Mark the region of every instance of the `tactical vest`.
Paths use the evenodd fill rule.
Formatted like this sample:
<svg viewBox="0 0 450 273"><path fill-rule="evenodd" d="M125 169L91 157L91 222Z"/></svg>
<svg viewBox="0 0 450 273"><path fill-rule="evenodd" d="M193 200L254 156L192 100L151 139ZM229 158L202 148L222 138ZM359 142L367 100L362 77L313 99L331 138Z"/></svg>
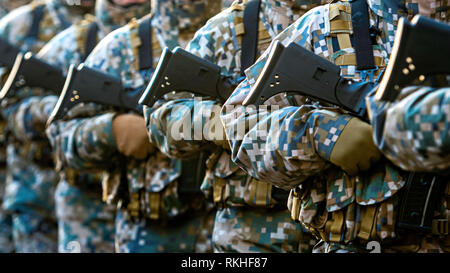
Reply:
<svg viewBox="0 0 450 273"><path fill-rule="evenodd" d="M197 162L205 155L201 153L199 157L187 161L183 161L181 169L182 175L176 179L176 183L171 182L163 187L156 190L148 189L145 181L148 180L146 173L141 173L141 170L136 170L139 174L137 180L138 186L132 185L128 176L128 161L125 156L121 156L120 169L113 172L108 172L104 178L102 183L103 187L103 201L110 203L118 203L119 207L126 209L132 218L139 219L146 218L163 224L170 220L179 220L185 217L192 217L194 214L185 215L188 208L197 206L193 203L186 205L191 194L196 195L195 186L199 184L195 178L202 171ZM136 71L144 71L157 66L158 62L157 56L161 56L162 48L156 36L156 32L151 27L151 14L139 21L132 19L128 25L130 32L130 41L133 54L136 58L133 64ZM152 158L151 160L159 161Z"/></svg>
<svg viewBox="0 0 450 273"><path fill-rule="evenodd" d="M212 185L212 193L215 206L220 208L231 207L276 208L285 209L288 192L275 187L268 183L256 179L247 174L236 165L230 168L229 176L234 175L238 177L245 178L245 185L236 186L232 186L226 181L230 178L221 177L214 174L214 170L219 162L228 162L230 156L229 152L220 150L212 155L209 160L205 180L209 180ZM234 24L236 36L241 49L241 61L240 65L241 75L244 75L244 71L249 67L254 64L260 54L266 50L272 41L272 39L260 17L260 13L261 1L251 0L247 1L235 1L229 9L234 13Z"/></svg>
<svg viewBox="0 0 450 273"><path fill-rule="evenodd" d="M404 197L408 187L408 173L391 170L399 170L385 160L371 169L378 175L355 177L350 177L340 171L329 169L326 174L320 174L307 180L289 194L288 205L292 220L299 221L317 237L328 243L345 244L351 243L358 251L366 249L366 245L370 241L386 242L391 243L402 239L398 227L402 221L405 227L408 223L401 218L403 213L414 213L423 204L414 204L404 205ZM342 75L374 81L384 69L387 61L377 54L378 49L375 41L369 37L379 34L376 29L367 28L365 45L361 46L361 41L357 41L357 35L360 31L352 20L352 15L355 11L354 2L350 5L345 1L329 5L329 15L330 35L325 39L332 50L330 61L342 67ZM432 223L432 233L441 236L448 236L448 219L442 218L445 213L441 210ZM435 181L442 186L441 193L445 193L444 198L449 198L449 187L444 191L446 181ZM362 62L358 57L359 52L365 46L369 46L374 56L367 53L362 53ZM423 181L423 190L426 191L429 175L417 177ZM361 71L361 75L356 75L349 72L348 66L352 66ZM421 234L418 227L416 234ZM396 185L387 187L387 184Z"/></svg>

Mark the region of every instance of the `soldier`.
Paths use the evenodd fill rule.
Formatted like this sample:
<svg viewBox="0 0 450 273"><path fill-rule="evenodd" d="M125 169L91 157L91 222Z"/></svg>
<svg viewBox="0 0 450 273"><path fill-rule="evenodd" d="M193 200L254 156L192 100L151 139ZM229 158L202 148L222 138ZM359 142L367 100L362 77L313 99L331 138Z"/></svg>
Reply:
<svg viewBox="0 0 450 273"><path fill-rule="evenodd" d="M267 60L269 49L246 73L246 78L238 87L222 109L221 115L232 150L232 160L254 177L291 191L288 204L293 219L298 220L322 240L313 251L320 252L364 252L369 241L379 241L383 251L442 251L441 247L434 241L420 249L420 235L413 232L398 234L396 228L396 220L402 188L408 175L386 160L375 163L381 156L372 139L372 130L370 125L338 108L313 103L304 97L280 94L268 100L265 104L278 105L280 109L271 111L266 107L241 110L242 105ZM313 9L289 27L275 39L285 45L293 42L340 66L342 76L358 80L372 79L366 75L373 73L373 81L384 68L392 49L397 22L400 16L411 15L421 10L423 2L428 2L433 9L447 10L436 1L424 1L418 3L405 3L378 0L356 1L350 3L346 1L336 2ZM355 49L353 14L365 14L367 10L372 37L374 71L358 70L355 54L360 50ZM239 125L247 126L243 132L238 132Z"/></svg>
<svg viewBox="0 0 450 273"><path fill-rule="evenodd" d="M19 97L7 104L3 103L2 114L8 122L7 131L11 132L7 146L7 174L5 194L3 202L3 207L7 212L12 213L14 243L16 252L55 252L57 232L52 200L53 200L53 185L55 178L48 144L44 142L38 143L31 143L21 139L19 135L13 133L21 129L16 127L14 114L18 106ZM0 21L0 37L24 51L37 52L54 36L74 23L80 21L85 13L93 8L93 1L82 1L80 5L74 6L64 0L47 0L45 1L36 1L12 11Z"/></svg>
<svg viewBox="0 0 450 273"><path fill-rule="evenodd" d="M181 169L184 165L178 160L170 159L162 154L149 143L143 117L119 109L114 111L98 104L79 104L68 112L66 120L53 122L47 129L47 133L62 163L75 169L86 169L109 170L103 181L105 200L119 206L116 221L116 252L208 252L211 248L210 238L213 222L211 211L202 197L179 194L184 184ZM135 91L145 87L149 80L163 47L173 48L178 45L185 46L199 27L205 23L207 19L219 12L221 7L216 1L168 1L152 1L152 17L145 17L139 21L133 20L126 26L114 31L101 41L85 61L85 66L100 70L120 79L125 88ZM145 39L139 35L140 25L149 23L151 18L151 46L141 49ZM153 59L147 60L139 52L152 52Z"/></svg>
<svg viewBox="0 0 450 273"><path fill-rule="evenodd" d="M7 213L0 207L0 253L8 253L12 252L14 248L12 238L12 220L11 215ZM6 175L6 136L4 133L5 126L5 122L2 117L0 119L0 183L0 204L2 203L4 192L5 183ZM18 0L14 1L6 0L2 0L0 3L0 18L8 14L12 10L29 3L29 0Z"/></svg>
<svg viewBox="0 0 450 273"><path fill-rule="evenodd" d="M228 145L223 139L222 125L218 119L222 105L209 97L202 101L180 93L177 97L167 98L159 102L159 107L145 108L144 114L151 142L170 157L185 159L202 151L213 142L217 144L214 152L208 160L201 163L208 165L202 188L206 196L213 199L218 210L216 216L213 237L214 252L310 252L316 242L310 233L304 230L301 225L290 220L289 212L286 208L288 193L273 188L264 179L256 180L247 174L231 161L231 156ZM220 66L223 74L232 78L235 85L241 80L249 54L258 54L267 48L273 38L312 7L319 5L321 1L282 1L264 0L255 2L245 1L235 1L232 6L213 18L197 32L194 38L187 47L188 51ZM251 36L250 26L244 26L244 13L257 7L256 20L249 22L259 25L257 35L257 52L249 52L247 47L242 46L244 35ZM215 124L220 137L215 139L210 135L204 134L194 140L186 137L175 137L172 133L172 129L175 125L186 118L191 126L192 132L182 131L183 136L193 136L197 134L194 128L200 128L199 132L206 132L207 124Z"/></svg>
<svg viewBox="0 0 450 273"><path fill-rule="evenodd" d="M113 205L106 205L101 200L101 173L81 172L69 168L65 168L60 164L56 164L60 179L55 191L56 214L58 221L58 252L66 252L75 251L68 246L78 243L81 252L114 252L114 227L115 209ZM119 1L98 0L96 4L95 17L87 16L85 20L65 30L50 41L37 55L41 59L62 68L65 75L71 64L79 64L87 57L97 42L103 38L110 32L124 25L135 16L139 18L149 13L150 9L150 1L144 0L129 1L125 4ZM58 97L54 95L32 97L22 104L17 114L16 125L24 129L22 138L39 135L45 138L45 124L52 109L56 103ZM96 36L89 35L93 30ZM27 127L27 123L33 125ZM34 139L28 139L30 143Z"/></svg>

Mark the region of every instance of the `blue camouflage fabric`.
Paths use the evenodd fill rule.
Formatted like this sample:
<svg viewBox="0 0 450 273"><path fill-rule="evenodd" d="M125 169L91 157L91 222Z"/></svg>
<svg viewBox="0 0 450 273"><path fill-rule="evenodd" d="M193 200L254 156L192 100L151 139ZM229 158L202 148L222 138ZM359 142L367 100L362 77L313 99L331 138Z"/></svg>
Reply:
<svg viewBox="0 0 450 273"><path fill-rule="evenodd" d="M58 252L73 252L69 245L78 243L80 252L114 252L114 206L104 204L101 199L101 185L102 173L78 172L69 168L64 168L61 164L57 164L60 178L60 182L56 188L55 195L56 214L58 221ZM101 40L110 32L127 23L131 18L143 16L150 11L150 2L140 5L135 5L129 8L118 6L106 0L100 0L96 2L95 17L87 15L85 19L60 33L44 46L37 56L41 59L60 67L66 74L71 64L80 64L87 53L84 50L87 33L91 24L95 22L98 26L97 41ZM24 137L36 135L45 137L44 125L58 98L55 94L46 96L36 96L22 103L21 108L15 115L22 118L16 120L16 127L23 128ZM32 137L28 141L33 142Z"/></svg>
<svg viewBox="0 0 450 273"><path fill-rule="evenodd" d="M211 234L214 221L212 209L203 198L189 201L181 200L178 194L178 185L181 172L181 162L170 158L157 151L144 160L137 160L131 157L126 158L119 153L112 130L112 121L116 115L123 113L97 104L89 103L75 106L64 121L56 121L47 129L47 133L62 164L75 169L108 171L103 178L103 200L119 206L116 221L116 252L211 252ZM103 39L85 61L86 66L100 70L121 79L123 85L133 92L142 89L149 81L154 68L139 70L138 50L141 43L138 33L138 25L141 21L132 20L125 26L111 33ZM155 67L163 48L167 45L171 48L180 44L184 46L192 37L198 26L189 22L185 16L206 18L201 23L221 10L216 1L195 1L199 8L190 9L190 1L170 1L152 1L152 24L153 28L152 47ZM119 189L121 179L126 178L128 194ZM175 46L173 33L179 34ZM193 10L196 14L188 13ZM123 201L129 199L128 204Z"/></svg>
<svg viewBox="0 0 450 273"><path fill-rule="evenodd" d="M17 0L13 1L9 0L1 0L0 3L0 18L6 15L11 11L19 7L27 4L32 1L28 0Z"/></svg>
<svg viewBox="0 0 450 273"><path fill-rule="evenodd" d="M448 132L450 124L449 119L450 87L444 87L438 88L425 86L410 86L403 89L396 101L392 102L383 102L375 100L374 93L366 98L370 118L374 128L374 138L375 142L384 155L400 168L411 171L430 172L448 176L450 166L449 163L450 141ZM446 187L443 186L442 201L435 215L435 221L442 222L439 226L443 230L447 229L450 218L450 184L447 179ZM442 235L441 245L446 252L450 251L450 236Z"/></svg>
<svg viewBox="0 0 450 273"><path fill-rule="evenodd" d="M373 94L367 98L367 103L371 121L374 127L374 136L375 142L379 148L390 160L403 169L411 171L438 172L446 172L450 167L450 135L448 134L450 127L449 115L450 91L450 87L435 88L423 86L411 86L404 89L398 99L394 102L381 102L376 100Z"/></svg>
<svg viewBox="0 0 450 273"><path fill-rule="evenodd" d="M278 187L291 191L288 204L292 219L297 220L310 230L322 241L314 251L335 252L353 252L366 251L366 246L369 241L381 241L382 251L442 251L442 247L435 240L428 244L429 238L424 239L424 245L413 241L399 241L395 227L400 191L405 184L406 174L387 160L382 160L366 173L351 177L329 162L331 150L351 117L344 110L324 105L313 104L301 96L280 94L268 99L263 106L243 109L242 104L267 60L271 46L253 66L246 70L246 78L237 88L223 107L221 116L232 151L231 155L233 162L257 179L266 181ZM355 50L350 41L352 31L350 2L342 1L321 6L311 10L275 38L285 45L293 42L340 66L342 76L361 81L361 73L356 70ZM392 49L397 22L400 16L414 14L413 9L418 4L404 7L403 3L392 1L368 0L370 24L381 30L373 46L374 60L377 67L374 79L385 67Z"/></svg>
<svg viewBox="0 0 450 273"><path fill-rule="evenodd" d="M179 93L177 97L168 97L158 102L154 109L144 107L144 113L151 142L167 155L176 158L188 158L213 142L218 144L217 149L207 161L207 172L203 182L202 189L208 198L212 198L218 210L216 216L213 237L214 252L310 252L316 241L309 232L302 228L301 224L291 221L289 212L286 208L286 200L276 198L273 193L276 190L263 179L257 180L248 175L231 160L231 155L224 144L216 141L223 135L223 129L219 119L221 104L209 98L192 98ZM220 66L223 74L231 77L236 84L242 80L240 68L241 58L241 40L245 31L243 25L243 14L247 1L235 1L230 7L209 20L207 24L200 29L187 47L188 51ZM319 5L321 1L276 1L269 0L261 2L261 11L259 15L259 22L258 45L259 54L264 51L275 36L311 8ZM183 120L192 126L180 129L181 137L172 134Z"/></svg>
<svg viewBox="0 0 450 273"><path fill-rule="evenodd" d="M7 129L12 135L8 137L7 152L7 173L5 193L3 201L3 209L13 214L13 235L16 252L56 252L56 241L57 233L53 201L53 187L56 178L53 169L49 146L47 142L31 143L23 138L24 134L20 134L21 128L16 128L16 111L20 108L20 104L12 103L2 109L2 114L8 122ZM0 21L0 37L19 47L24 51L38 52L44 44L57 34L69 26L73 22L81 20L83 12L76 7L66 5L65 1L49 0L45 1L35 1L12 11ZM43 6L43 17L40 23L38 37L30 39L27 35L31 25L33 9Z"/></svg>
<svg viewBox="0 0 450 273"><path fill-rule="evenodd" d="M12 219L10 214L0 208L0 253L9 253L14 251L12 236ZM4 133L4 127L5 123L2 119L1 123L0 150L0 204L2 203L5 185L6 175L6 136ZM0 18L8 14L12 10L27 4L31 1L25 0L20 0L14 1L2 0L0 3Z"/></svg>
<svg viewBox="0 0 450 273"><path fill-rule="evenodd" d="M10 213L8 213L0 206L0 253L10 253L14 251L14 247L12 233L12 217ZM0 125L0 204L2 203L4 192L6 177L6 139L5 128L6 122L1 118Z"/></svg>

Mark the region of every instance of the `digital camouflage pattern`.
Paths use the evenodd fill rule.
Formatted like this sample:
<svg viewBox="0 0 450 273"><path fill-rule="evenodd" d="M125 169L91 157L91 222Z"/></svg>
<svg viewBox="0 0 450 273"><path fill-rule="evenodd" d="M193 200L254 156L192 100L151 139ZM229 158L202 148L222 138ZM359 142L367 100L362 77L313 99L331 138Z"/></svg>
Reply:
<svg viewBox="0 0 450 273"><path fill-rule="evenodd" d="M13 1L9 0L1 0L0 3L0 18L6 15L11 11L19 7L27 4L32 1L28 0L17 0Z"/></svg>
<svg viewBox="0 0 450 273"><path fill-rule="evenodd" d="M225 126L227 135L232 149L231 155L234 162L254 177L285 189L292 189L288 203L292 218L299 221L323 241L314 251L337 252L353 252L366 251L366 245L368 241L374 240L382 243L382 252L392 247L404 251L443 251L436 241L421 247L419 243L408 241L391 242L398 238L395 227L399 196L399 192L405 184L405 173L385 160L381 161L368 172L351 178L329 162L331 150L351 117L340 109L310 104L301 96L285 96L281 94L269 99L265 104L272 105L272 112L266 107L243 110L241 105L255 82L267 59L269 48L252 67L246 71L246 78L238 87L222 109L221 119ZM352 32L350 3L344 1L325 5L311 10L275 38L285 45L294 42L341 67L341 76L358 80L362 76L355 68L354 50L348 37ZM409 6L410 9L400 9L401 4L393 1L368 0L370 24L380 28L381 34L376 37L377 44L373 46L374 60L378 68L374 78L384 69L393 44L398 17L406 14L412 16L412 9L418 5ZM242 132L238 131L239 120L247 121L245 128ZM274 109L277 104L279 109Z"/></svg>
<svg viewBox="0 0 450 273"><path fill-rule="evenodd" d="M46 141L38 136L26 136L22 129L16 127L17 110L22 108L16 103L2 109L3 116L8 121L7 130L11 132L11 137L8 138L7 157L7 173L5 193L3 204L3 209L12 214L14 244L16 252L56 252L56 242L57 234L53 200L53 187L56 177L52 167L50 149ZM65 1L48 0L44 1L37 1L14 10L0 20L0 37L19 47L24 51L38 52L44 44L61 31L70 26L71 22L78 22L82 17L82 12L75 7L66 5ZM33 9L43 4L44 14L41 22L37 39L29 39L27 35L31 25ZM26 140L31 137L35 142L31 143Z"/></svg>
<svg viewBox="0 0 450 273"><path fill-rule="evenodd" d="M213 240L215 252L310 252L315 242L312 236L303 229L301 225L290 220L289 213L285 207L285 200L275 200L271 195L272 187L266 183L253 179L231 161L230 153L226 150L218 149L209 160L207 173L202 186L206 196L213 199L219 209L216 216ZM207 124L218 124L221 104L207 98L202 99L193 99L180 94L178 98L166 98L156 110L145 107L144 112L151 142L167 155L176 158L187 158L197 153L210 143L211 136L217 131L221 133L222 128L216 128L208 133L202 132ZM242 80L240 68L241 56L240 42L244 33L243 22L243 13L246 1L235 1L232 6L209 20L207 24L200 29L186 48L190 52L220 66L223 74L231 77L237 83ZM259 41L258 49L262 52L270 43L271 39L311 8L320 4L320 1L277 1L267 0L261 2ZM194 128L200 128L203 135L196 135L194 140L172 137L171 129L183 120L187 120L193 131L182 132L184 136L195 136ZM265 199L255 201L255 192L266 191Z"/></svg>
<svg viewBox="0 0 450 273"><path fill-rule="evenodd" d="M367 98L368 109L371 116L371 121L374 127L374 139L379 148L390 160L403 169L411 171L442 172L448 170L450 166L450 135L448 134L450 127L449 115L450 91L450 87L438 88L416 86L412 86L404 89L398 99L394 103L376 101L374 94Z"/></svg>
<svg viewBox="0 0 450 273"><path fill-rule="evenodd" d="M58 221L58 248L59 252L70 252L74 250L68 246L73 242L78 242L81 252L114 252L114 206L104 204L101 199L101 173L76 172L75 170L64 168L61 164L57 164L57 168L60 172L60 181L55 192L56 213ZM150 2L142 5L137 5L127 8L116 5L106 0L97 0L95 12L96 18L88 15L85 20L65 30L59 34L48 43L44 47L38 54L39 58L59 67L67 74L70 64L78 64L82 62L85 55L84 49L88 28L95 21L98 25L97 41L101 40L110 32L127 23L130 19L142 16L150 12ZM45 135L44 126L58 98L55 94L48 96L35 96L22 104L21 110L15 115L22 118L16 120L16 127L23 127L23 131L29 135Z"/></svg>
<svg viewBox="0 0 450 273"><path fill-rule="evenodd" d="M157 151L145 160L136 160L132 158L125 158L118 152L112 130L112 120L119 113L100 105L86 104L75 107L66 120L53 123L46 131L62 164L71 168L89 170L111 170L103 179L103 188L104 200L116 204L123 204L119 199L118 188L120 181L121 166L125 166L130 200L128 206L122 205L116 219L116 252L192 252L194 251L211 252L212 215L204 200L181 201L177 192L178 182L181 172L181 162L167 157ZM137 32L139 22L131 21L128 25L112 32L101 41L85 61L85 65L105 72L122 80L123 85L131 90L139 90L149 82L153 69L139 71L138 49L140 42ZM177 8L188 2L180 1L152 1L153 13L152 26L166 22L173 22L164 14L177 13ZM153 39L153 47L154 65L156 65L163 47L170 46L173 41L169 34L162 36L157 33L162 29L154 28ZM164 30L173 33L180 31L178 43L185 46L194 33L192 25L186 29L180 28L178 24L173 24L171 30ZM213 5L215 1L197 1L197 4L205 3L211 8L206 12L214 14L220 10L220 5ZM166 44L164 37L169 37ZM181 15L176 19L183 19ZM156 197L159 201L154 201Z"/></svg>

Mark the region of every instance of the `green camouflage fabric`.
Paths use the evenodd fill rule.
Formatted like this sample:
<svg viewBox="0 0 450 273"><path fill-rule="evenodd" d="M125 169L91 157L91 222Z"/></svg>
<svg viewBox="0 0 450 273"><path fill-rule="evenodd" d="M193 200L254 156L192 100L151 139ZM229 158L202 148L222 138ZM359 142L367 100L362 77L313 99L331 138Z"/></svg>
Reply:
<svg viewBox="0 0 450 273"><path fill-rule="evenodd" d="M8 121L7 130L11 132L12 137L8 138L7 157L7 173L5 193L3 200L3 208L8 212L12 213L14 242L16 252L57 252L56 244L57 232L53 206L53 187L56 177L51 165L50 148L44 143L25 144L25 140L14 134L15 126L15 111L21 107L17 103L1 109L3 116ZM37 1L14 10L0 20L0 37L19 47L24 51L37 52L47 42L59 32L70 26L71 22L78 22L81 18L82 12L72 6L66 6L66 2L60 1L46 0L48 1ZM32 10L42 4L44 8L44 14L41 22L37 39L31 39L26 36L31 25L32 15Z"/></svg>
<svg viewBox="0 0 450 273"><path fill-rule="evenodd" d="M405 184L405 173L386 160L382 160L368 172L351 178L329 162L330 154L335 143L351 116L340 109L320 105L307 101L305 97L280 94L268 99L264 106L243 109L242 104L265 64L270 47L253 66L246 70L246 78L237 88L223 107L221 116L232 151L231 156L233 161L253 177L291 191L288 203L292 219L298 220L323 241L315 251L336 252L345 252L366 251L367 241L380 241L383 249L387 250L392 242L398 239L395 228L399 192ZM341 76L361 80L361 73L355 70L356 63L341 64L339 56L355 54L354 48L340 48L338 41L332 42L339 35L351 35L351 10L349 2L335 2L311 10L275 38L285 45L294 42L328 60L341 66ZM370 24L382 30L376 38L377 44L373 46L375 62L378 66L374 79L384 67L392 50L397 22L401 15L414 15L402 3L393 1L368 0ZM423 251L442 251L438 244L434 244Z"/></svg>
<svg viewBox="0 0 450 273"><path fill-rule="evenodd" d="M58 163L57 168L60 172L60 182L56 188L55 195L56 214L58 221L58 252L73 252L74 250L68 246L77 243L81 252L93 253L98 252L114 252L114 206L104 204L101 200L101 174L82 172L77 173L73 170L66 170ZM124 25L131 19L135 17L140 17L148 13L150 9L150 2L140 5L135 5L127 8L116 5L106 0L97 0L95 11L96 17L88 16L81 22L70 27L59 34L46 44L41 51L37 54L39 58L59 67L67 74L70 65L81 63L85 54L84 49L84 44L89 26L95 21L99 27L97 38L98 42L110 32ZM31 142L38 136L45 139L45 124L58 98L57 96L51 95L47 96L35 96L21 103L21 107L16 113L16 133Z"/></svg>
<svg viewBox="0 0 450 273"><path fill-rule="evenodd" d="M212 208L208 207L204 199L187 201L178 197L178 183L181 172L181 162L167 157L158 151L151 155L145 160L137 160L119 155L112 131L112 121L117 114L121 113L100 105L90 104L81 104L68 113L67 120L55 122L47 129L47 133L62 164L71 168L89 170L105 170L109 173L103 177L103 189L104 199L110 203L119 204L120 210L116 218L116 251L123 252L211 252L212 214L208 213ZM153 68L139 71L138 58L136 51L139 45L137 33L137 23L132 21L127 25L111 33L103 39L85 61L85 65L105 72L122 80L123 85L131 90L139 90L149 83ZM181 12L177 8L186 4L186 1L152 1L153 13L152 26L166 22L173 22L164 15ZM154 27L153 52L155 66L163 48L173 42L169 34L161 37L158 33L162 30ZM177 23L171 26L174 33L180 30L178 44L186 45L193 34L192 25L186 29L182 29ZM130 201L128 205L123 203L122 192L118 192L121 178L121 172L124 166ZM215 8L205 12L219 12L220 4L216 8L213 1L196 1ZM149 202L154 197L159 198L160 202ZM169 42L165 43L164 37L169 37ZM188 39L182 38L192 33ZM152 204L157 204L160 208L155 208ZM177 17L181 21L185 17ZM166 23L165 28L170 27Z"/></svg>
<svg viewBox="0 0 450 273"><path fill-rule="evenodd" d="M301 225L290 220L289 213L285 207L285 201L274 200L270 193L262 204L255 200L254 192L263 189L271 191L271 187L266 183L255 180L232 162L230 153L225 150L217 150L207 162L208 170L201 188L210 199L219 192L220 200L214 200L218 208L213 236L214 252L311 252L315 240ZM222 131L219 118L221 106L218 102L204 98L191 98L180 93L178 97L165 99L159 102L156 110L144 106L144 113L151 141L164 153L173 158L188 158L210 144L216 134L221 135ZM235 1L232 6L209 20L207 24L200 29L187 47L188 51L222 67L222 74L230 76L237 83L242 80L240 68L241 56L240 42L243 33L243 16L245 1ZM319 5L321 1L275 1L269 0L261 2L260 27L266 34L259 32L259 49L261 53L268 46L271 39L306 12L310 8ZM180 128L181 138L172 134L182 121L186 121L190 128Z"/></svg>

